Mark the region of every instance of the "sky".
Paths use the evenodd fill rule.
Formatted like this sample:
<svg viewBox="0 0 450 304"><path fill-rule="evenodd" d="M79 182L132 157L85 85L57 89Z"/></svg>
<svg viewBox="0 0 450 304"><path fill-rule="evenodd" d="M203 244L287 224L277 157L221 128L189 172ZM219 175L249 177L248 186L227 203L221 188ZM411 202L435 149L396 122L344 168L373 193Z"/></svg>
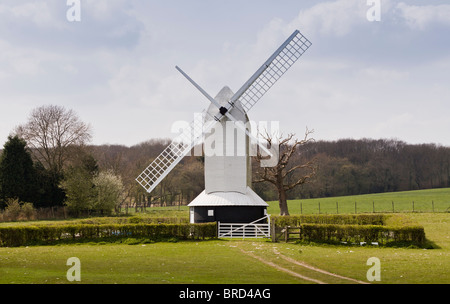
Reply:
<svg viewBox="0 0 450 304"><path fill-rule="evenodd" d="M312 46L248 113L252 121L278 121L282 134L293 133L302 139L306 128L315 130L311 136L316 140L336 140L344 138L396 139L412 144L429 143L450 146L450 7L449 1L341 0L330 1L266 0L170 0L166 1L122 0L1 0L0 5L0 143L1 147L16 126L26 123L32 110L43 105L59 105L76 112L80 119L92 126L92 145L117 144L131 146L155 138L175 138L172 127L176 121L192 121L195 114L209 106L209 101L174 68L177 64L208 93L214 96L226 85L236 92L292 32L297 29L312 42Z"/></svg>

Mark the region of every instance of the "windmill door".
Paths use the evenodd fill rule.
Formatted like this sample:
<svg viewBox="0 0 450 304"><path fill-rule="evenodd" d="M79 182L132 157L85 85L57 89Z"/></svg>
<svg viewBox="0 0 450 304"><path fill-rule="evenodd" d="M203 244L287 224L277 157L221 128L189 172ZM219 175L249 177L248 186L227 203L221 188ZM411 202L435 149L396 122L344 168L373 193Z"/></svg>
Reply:
<svg viewBox="0 0 450 304"><path fill-rule="evenodd" d="M191 207L190 210L190 223L194 223L195 222L195 218L194 215L195 215L194 211L194 207Z"/></svg>

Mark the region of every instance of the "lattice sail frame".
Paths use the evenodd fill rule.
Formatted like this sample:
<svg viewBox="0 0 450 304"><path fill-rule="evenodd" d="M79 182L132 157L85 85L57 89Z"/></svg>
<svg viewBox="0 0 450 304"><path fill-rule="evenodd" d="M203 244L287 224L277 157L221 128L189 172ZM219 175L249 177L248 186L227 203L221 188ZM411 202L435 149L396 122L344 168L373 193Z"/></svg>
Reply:
<svg viewBox="0 0 450 304"><path fill-rule="evenodd" d="M297 30L296 30L264 64L261 67L231 99L229 103L233 104L238 99L247 113L259 100L275 83L303 54L312 44L312 43Z"/></svg>
<svg viewBox="0 0 450 304"><path fill-rule="evenodd" d="M165 177L181 160L185 156L197 145L201 143L205 134L209 131L216 122L214 119L209 120L207 124L204 124L204 119L207 114L205 109L201 114L201 119L196 119L190 123L189 127L185 129L175 138L172 141L135 180L140 184L149 194Z"/></svg>
<svg viewBox="0 0 450 304"><path fill-rule="evenodd" d="M233 96L228 103L227 110L231 109L236 101L239 101L247 113L274 84L301 56L310 47L312 43L297 30L275 51L275 52L254 74ZM153 161L135 180L149 193L159 184L180 161L185 156L197 145L203 142L204 135L207 134L217 121L221 120L224 115L219 112L204 124L205 120L205 115L208 115L206 109L202 111L202 119L196 119L161 152Z"/></svg>

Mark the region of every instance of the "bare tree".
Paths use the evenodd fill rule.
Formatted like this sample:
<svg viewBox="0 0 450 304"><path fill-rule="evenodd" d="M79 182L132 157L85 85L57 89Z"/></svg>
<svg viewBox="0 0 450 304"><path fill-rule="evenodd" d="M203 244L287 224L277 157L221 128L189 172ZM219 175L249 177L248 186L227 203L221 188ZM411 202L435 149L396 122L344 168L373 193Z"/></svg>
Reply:
<svg viewBox="0 0 450 304"><path fill-rule="evenodd" d="M293 157L299 146L303 145L315 139L307 138L313 131L307 129L303 140L294 139L294 134L290 134L284 139L281 134L275 143L273 138L266 132L266 136L263 136L269 145L278 144L279 152L277 165L273 167L261 167L256 171L257 179L253 182L257 183L262 182L268 182L274 185L278 192L278 196L280 211L280 215L289 215L286 192L299 185L306 183L308 179L314 176L316 172L315 160L313 159L305 163L298 164L293 162ZM259 152L255 158L255 159L259 164L264 158Z"/></svg>
<svg viewBox="0 0 450 304"><path fill-rule="evenodd" d="M25 140L38 161L48 170L55 174L60 174L66 161L70 155L70 150L77 146L83 145L91 140L91 130L90 126L81 121L73 110L67 110L61 106L49 105L36 108L32 111L27 123L16 128L16 133Z"/></svg>

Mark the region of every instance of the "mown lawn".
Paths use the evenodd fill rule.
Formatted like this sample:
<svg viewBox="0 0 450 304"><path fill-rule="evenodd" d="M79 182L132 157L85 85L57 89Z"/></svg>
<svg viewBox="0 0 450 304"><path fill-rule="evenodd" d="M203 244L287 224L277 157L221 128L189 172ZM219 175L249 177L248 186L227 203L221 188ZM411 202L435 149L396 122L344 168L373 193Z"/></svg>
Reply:
<svg viewBox="0 0 450 304"><path fill-rule="evenodd" d="M81 267L81 283L103 283L107 284L120 283L124 284L133 283L157 284L166 283L225 283L229 284L238 283L300 283L298 279L280 273L241 253L235 246L233 242L216 240L197 242L192 241L173 243L166 242L130 245L126 244L106 244L102 243L77 245L43 246L11 248L0 248L0 283L35 283L39 284L48 283L71 283L65 278L70 266L66 266L66 262L69 257L76 257L80 259Z"/></svg>
<svg viewBox="0 0 450 304"><path fill-rule="evenodd" d="M274 252L274 248L283 254L297 260L334 273L364 281L369 268L366 264L368 257L378 257L381 262L381 283L392 284L415 283L450 283L450 213L409 213L404 215L424 225L427 237L436 245L436 249L387 248L352 246L312 245L285 243L273 243L263 240L224 240L147 243L134 242L130 239L127 244L94 243L67 245L18 247L14 248L0 248L0 283L72 283L66 280L66 273L70 266L66 266L66 262L69 257L79 257L81 264L81 283L124 283L161 284L159 283L192 283L197 284L215 283L232 284L236 283L247 284L310 283L269 266L246 254L242 250L251 252L282 267L331 283L349 283L342 280L334 278L281 261Z"/></svg>
<svg viewBox="0 0 450 304"><path fill-rule="evenodd" d="M46 284L71 283L66 278L66 273L70 266L65 265L69 257L79 257L81 264L81 283L121 283L158 284L162 283L201 284L215 283L232 284L258 284L311 283L274 268L244 252L249 252L279 266L328 283L349 283L347 281L331 277L287 262L279 257L276 252L318 268L341 275L364 281L369 267L366 263L369 257L378 257L381 262L381 282L373 282L387 284L450 283L450 213L413 212L405 209L403 216L424 226L427 239L434 245L435 249L391 248L283 243L274 243L264 240L221 240L148 243L130 239L122 243L93 242L80 244L7 248L0 246L0 284L29 283ZM394 193L353 197L330 198L328 210L326 200L321 199L321 213L336 213L336 200L339 200L339 213L354 213L354 202L357 197L359 212L363 212L363 205L365 200L369 213L372 208L372 202L385 202L389 206L389 201L394 200L408 205L412 198L418 203L433 200L436 208L445 209L450 199L450 189L436 189L416 192ZM317 206L319 200L303 200L301 201L289 201L289 208L292 214L318 213ZM179 211L167 209L149 212L144 216L188 217L187 207ZM277 202L270 202L269 213L278 215ZM24 223L3 223L0 225L19 225ZM344 204L349 204L347 212ZM50 225L55 221L44 222Z"/></svg>

